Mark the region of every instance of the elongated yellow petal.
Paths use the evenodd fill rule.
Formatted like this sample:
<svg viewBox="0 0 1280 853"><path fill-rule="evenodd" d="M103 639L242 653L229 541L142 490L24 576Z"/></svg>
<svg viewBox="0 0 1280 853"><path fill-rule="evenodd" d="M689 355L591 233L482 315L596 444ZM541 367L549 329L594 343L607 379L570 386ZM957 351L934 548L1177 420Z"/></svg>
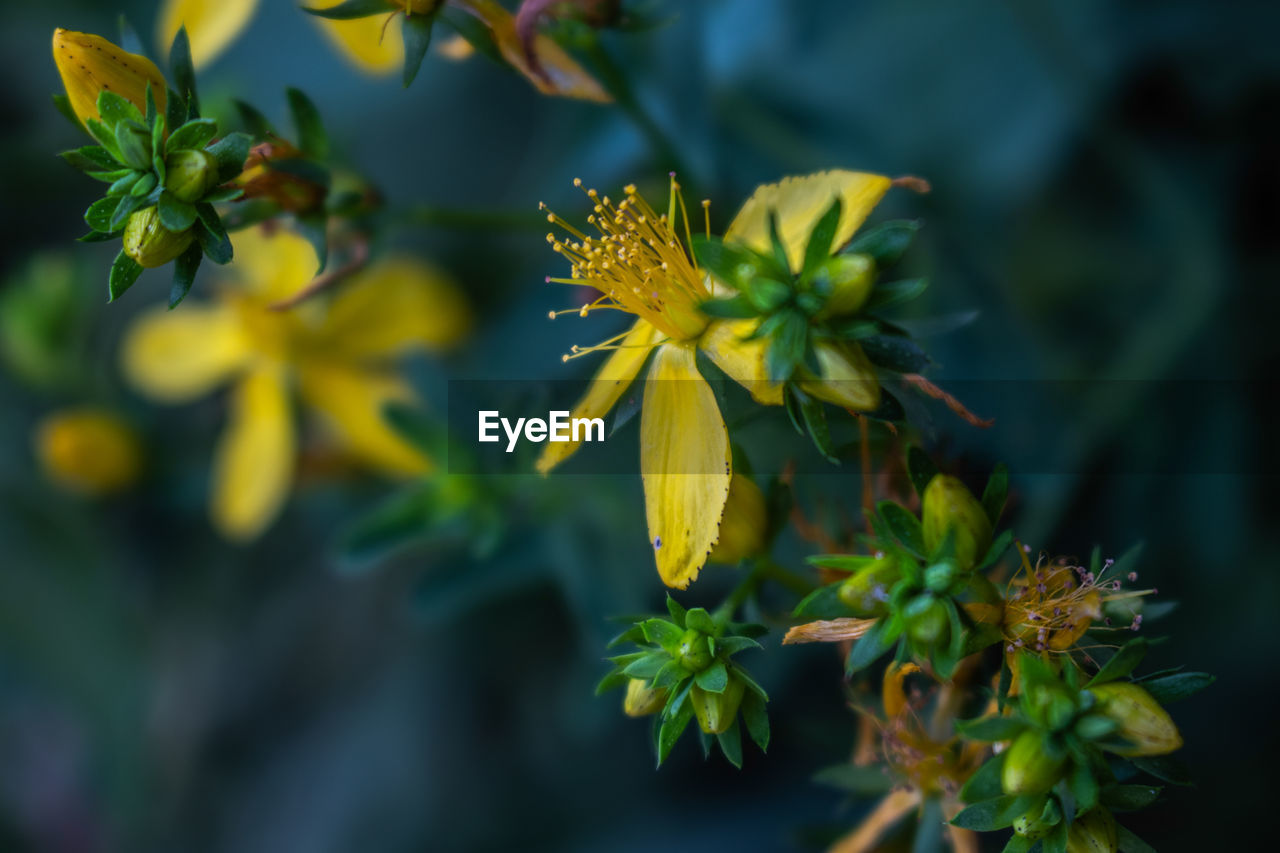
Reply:
<svg viewBox="0 0 1280 853"><path fill-rule="evenodd" d="M891 185L890 179L880 175L842 170L834 170L797 177L788 177L777 183L760 186L737 213L724 238L735 241L761 252L771 253L769 218L770 211L776 212L779 234L794 272L800 269L809 235L814 225L838 196L842 202L842 212L833 247L846 244Z"/></svg>
<svg viewBox="0 0 1280 853"><path fill-rule="evenodd" d="M179 403L203 396L244 366L249 354L249 347L235 312L227 307L187 303L175 312L159 308L146 311L133 322L124 337L121 353L121 368L126 381L142 394L162 402Z"/></svg>
<svg viewBox="0 0 1280 853"><path fill-rule="evenodd" d="M318 265L317 255L311 244L298 234L285 228L267 229L256 227L237 232L234 237L235 258L229 268L249 292L268 302L282 300L294 295L314 278Z"/></svg>
<svg viewBox="0 0 1280 853"><path fill-rule="evenodd" d="M189 39L193 64L200 67L210 63L230 45L247 27L258 7L258 0L164 0L157 19L157 37L161 51L166 53L179 29L185 24Z"/></svg>
<svg viewBox="0 0 1280 853"><path fill-rule="evenodd" d="M101 36L59 29L53 34L53 56L73 110L82 123L91 118L98 119L97 100L100 91L110 90L124 97L145 113L145 91L150 82L157 107L162 113L165 108L167 89L164 76L152 61L143 56L129 53Z"/></svg>
<svg viewBox="0 0 1280 853"><path fill-rule="evenodd" d="M386 358L411 350L441 351L456 345L471 329L472 317L469 305L455 282L437 268L409 255L382 260L345 282L330 306L322 334L327 350L357 359Z"/></svg>
<svg viewBox="0 0 1280 853"><path fill-rule="evenodd" d="M616 350L612 351L593 379L587 392L572 411L571 418L602 418L616 404L638 374L652 347L661 336L655 328L643 320L638 320ZM581 442L548 442L536 464L537 471L545 474L569 457Z"/></svg>
<svg viewBox="0 0 1280 853"><path fill-rule="evenodd" d="M822 372L822 379L800 382L801 389L817 398L856 411L872 411L878 407L880 400L880 387L873 367L859 345L850 342L845 344L817 343L815 349Z"/></svg>
<svg viewBox="0 0 1280 853"><path fill-rule="evenodd" d="M236 541L247 541L257 537L276 517L285 502L292 482L295 463L295 435L284 377L277 369L265 367L251 372L236 387L232 402L230 420L216 447L212 473L211 516L215 527L227 538Z"/></svg>
<svg viewBox="0 0 1280 853"><path fill-rule="evenodd" d="M455 0L455 4L469 11L487 26L497 48L504 60L525 77L543 94L569 97L603 103L613 100L595 79L551 38L540 34L534 37L533 50L537 58L538 68L533 67L526 54L524 45L516 31L513 15L493 0Z"/></svg>
<svg viewBox="0 0 1280 853"><path fill-rule="evenodd" d="M402 69L404 61L401 14L393 12L389 3L388 13L348 20L315 19L325 34L347 60L358 69L373 75L385 75L394 73ZM338 4L343 0L318 0L307 5L313 8L327 8Z"/></svg>
<svg viewBox="0 0 1280 853"><path fill-rule="evenodd" d="M697 371L693 345L673 342L659 347L646 383L641 420L641 463L649 534L660 576L668 586L685 589L697 576L716 542L731 480L731 459L728 433L711 388Z"/></svg>
<svg viewBox="0 0 1280 853"><path fill-rule="evenodd" d="M388 374L329 362L309 362L299 369L300 390L305 402L319 412L344 446L367 463L395 476L412 476L426 473L431 467L429 461L385 422L382 408L391 401L411 401L414 397L407 386Z"/></svg>
<svg viewBox="0 0 1280 853"><path fill-rule="evenodd" d="M760 321L757 317L745 319L712 321L699 341L699 346L725 374L746 388L757 402L766 405L782 405L782 384L770 381L765 360L768 342L765 338L745 340L756 328Z"/></svg>

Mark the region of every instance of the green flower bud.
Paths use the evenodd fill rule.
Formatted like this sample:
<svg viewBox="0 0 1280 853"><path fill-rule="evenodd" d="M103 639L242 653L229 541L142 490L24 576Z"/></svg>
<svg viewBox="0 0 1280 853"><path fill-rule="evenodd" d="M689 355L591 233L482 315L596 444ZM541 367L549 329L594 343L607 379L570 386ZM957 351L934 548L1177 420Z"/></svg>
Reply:
<svg viewBox="0 0 1280 853"><path fill-rule="evenodd" d="M821 266L818 277L826 276L830 284L830 290L826 302L818 316L825 317L852 314L862 307L871 291L875 276L875 265L870 256L861 254L844 254L831 257Z"/></svg>
<svg viewBox="0 0 1280 853"><path fill-rule="evenodd" d="M721 693L714 693L703 690L695 684L691 687L690 696L699 726L705 734L719 734L727 730L733 724L744 694L745 683L731 674L726 689Z"/></svg>
<svg viewBox="0 0 1280 853"><path fill-rule="evenodd" d="M689 629L683 634L678 651L678 658L682 666L695 673L705 669L711 664L713 657L708 639L705 635L693 629Z"/></svg>
<svg viewBox="0 0 1280 853"><path fill-rule="evenodd" d="M949 530L955 530L955 559L962 570L972 569L990 546L992 535L991 524L981 504L960 480L949 475L937 474L926 487L923 499L922 525L926 549L931 553L943 542Z"/></svg>
<svg viewBox="0 0 1280 853"><path fill-rule="evenodd" d="M1138 685L1127 682L1113 682L1089 688L1098 703L1095 710L1114 720L1120 726L1115 733L1134 745L1127 747L1104 746L1110 751L1123 756L1144 756L1165 754L1176 750L1182 746L1182 737L1169 715L1147 691Z"/></svg>
<svg viewBox="0 0 1280 853"><path fill-rule="evenodd" d="M1117 853L1118 847L1117 827L1113 815L1106 809L1100 806L1082 815L1078 815L1070 827L1067 840L1067 853Z"/></svg>
<svg viewBox="0 0 1280 853"><path fill-rule="evenodd" d="M1062 819L1062 813L1055 797L1045 796L1037 799L1033 806L1013 821L1012 827L1015 833L1032 841L1045 837Z"/></svg>
<svg viewBox="0 0 1280 853"><path fill-rule="evenodd" d="M194 237L194 231L190 229L179 233L170 232L161 225L157 208L152 206L131 214L122 239L125 253L144 268L158 267L174 259L187 249Z"/></svg>
<svg viewBox="0 0 1280 853"><path fill-rule="evenodd" d="M626 715L632 717L642 717L656 713L664 707L668 697L668 689L663 687L655 688L650 688L647 681L643 679L631 678L628 683L623 708Z"/></svg>
<svg viewBox="0 0 1280 853"><path fill-rule="evenodd" d="M1062 750L1053 748L1043 734L1035 730L1027 730L1018 736L1006 750L1006 757L1002 772L1002 788L1008 794L1028 794L1046 792L1061 778L1066 764L1066 755Z"/></svg>
<svg viewBox="0 0 1280 853"><path fill-rule="evenodd" d="M165 162L166 172L165 188L176 198L185 202L195 202L217 183L218 167L215 158L206 151L186 149L174 152L167 157Z"/></svg>
<svg viewBox="0 0 1280 853"><path fill-rule="evenodd" d="M949 624L948 614L945 605L931 593L926 592L918 595L903 609L903 614L906 618L906 627L908 635L919 644L926 646L932 645L944 636Z"/></svg>
<svg viewBox="0 0 1280 853"><path fill-rule="evenodd" d="M925 586L930 590L937 593L944 593L953 584L959 572L955 564L949 561L944 561L928 567L925 572Z"/></svg>
<svg viewBox="0 0 1280 853"><path fill-rule="evenodd" d="M899 579L901 575L895 559L886 556L878 559L858 571L842 582L837 592L839 599L852 610L855 616L862 618L874 618L884 615L888 609L889 590Z"/></svg>

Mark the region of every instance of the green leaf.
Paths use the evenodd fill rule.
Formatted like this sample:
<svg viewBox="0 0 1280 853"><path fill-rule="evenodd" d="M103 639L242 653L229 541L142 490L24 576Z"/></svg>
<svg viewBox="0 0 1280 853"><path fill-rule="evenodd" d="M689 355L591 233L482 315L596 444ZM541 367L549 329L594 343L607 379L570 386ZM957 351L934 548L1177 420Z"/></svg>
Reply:
<svg viewBox="0 0 1280 853"><path fill-rule="evenodd" d="M155 189L158 182L154 173L149 172L147 173L135 173L138 177L129 188L129 194L136 197L142 198L148 195Z"/></svg>
<svg viewBox="0 0 1280 853"><path fill-rule="evenodd" d="M983 557L975 567L980 570L988 567L1000 559L1005 551L1013 541L1014 535L1012 531L1006 529L994 540Z"/></svg>
<svg viewBox="0 0 1280 853"><path fill-rule="evenodd" d="M228 264L233 258L233 248L228 236L212 206L204 203L199 203L194 206L201 223L196 230L196 236L203 251L215 264Z"/></svg>
<svg viewBox="0 0 1280 853"><path fill-rule="evenodd" d="M598 697L611 690L626 686L630 679L619 670L614 670L609 673L600 680L597 684L594 691L594 695Z"/></svg>
<svg viewBox="0 0 1280 853"><path fill-rule="evenodd" d="M741 732L739 721L735 718L730 727L716 736L721 749L727 760L736 768L741 769L742 765L742 755Z"/></svg>
<svg viewBox="0 0 1280 853"><path fill-rule="evenodd" d="M846 675L852 675L868 666L883 655L890 647L896 638L888 629L889 618L881 618L871 626L867 633L855 641L849 653L846 663Z"/></svg>
<svg viewBox="0 0 1280 853"><path fill-rule="evenodd" d="M895 220L878 225L863 232L852 241L846 249L846 253L870 255L880 269L885 269L898 261L910 245L920 227L920 222L907 220Z"/></svg>
<svg viewBox="0 0 1280 853"><path fill-rule="evenodd" d="M668 594L666 598L666 607L672 620L679 628L686 628L686 609Z"/></svg>
<svg viewBox="0 0 1280 853"><path fill-rule="evenodd" d="M674 652L680 645L684 630L669 621L657 618L652 618L640 623L645 636L648 641L660 645L669 652Z"/></svg>
<svg viewBox="0 0 1280 853"><path fill-rule="evenodd" d="M1038 845L1038 841L1033 841L1023 836L1015 834L1010 837L1010 838L1003 849L1002 853L1030 853L1033 846Z"/></svg>
<svg viewBox="0 0 1280 853"><path fill-rule="evenodd" d="M921 372L932 362L921 348L909 338L891 335L874 335L858 339L859 343L870 361L876 365L900 373L912 374Z"/></svg>
<svg viewBox="0 0 1280 853"><path fill-rule="evenodd" d="M1155 802L1163 789L1159 786L1128 784L1118 784L1110 786L1101 792L1100 802L1109 809L1123 812L1140 810L1149 806Z"/></svg>
<svg viewBox="0 0 1280 853"><path fill-rule="evenodd" d="M198 116L199 110L194 68L191 55L189 38L184 25L180 27L174 38L169 52L170 76L182 101L187 109L187 117ZM177 123L170 125L177 127Z"/></svg>
<svg viewBox="0 0 1280 853"><path fill-rule="evenodd" d="M710 666L695 675L695 681L698 687L709 693L723 693L728 685L728 674L724 663L717 661Z"/></svg>
<svg viewBox="0 0 1280 853"><path fill-rule="evenodd" d="M1146 655L1148 643L1145 637L1138 637L1121 647L1089 682L1084 686L1089 687L1117 680L1130 674Z"/></svg>
<svg viewBox="0 0 1280 853"><path fill-rule="evenodd" d="M149 148L150 134L140 129L142 125L127 121L122 121L115 125L115 137L116 147L124 164L137 169L146 169L152 165L152 156Z"/></svg>
<svg viewBox="0 0 1280 853"><path fill-rule="evenodd" d="M344 574L353 575L377 563L392 553L425 536L431 519L433 502L429 491L420 487L411 487L393 495L362 515L340 532L337 545L340 568ZM647 652L638 652L630 659L637 660L646 656ZM626 680L619 669L619 677Z"/></svg>
<svg viewBox="0 0 1280 853"><path fill-rule="evenodd" d="M329 8L319 9L302 7L303 11L316 16L333 20L347 20L357 18L368 17L373 15L389 13L393 7L385 0L347 0Z"/></svg>
<svg viewBox="0 0 1280 853"><path fill-rule="evenodd" d="M894 537L912 554L923 559L926 555L921 522L913 513L893 501L883 500L877 503L877 512L888 526Z"/></svg>
<svg viewBox="0 0 1280 853"><path fill-rule="evenodd" d="M790 379L796 368L803 361L808 335L808 322L806 316L796 311L792 310L774 316L783 317L777 330L770 338L766 355L766 369L771 381L780 382Z"/></svg>
<svg viewBox="0 0 1280 853"><path fill-rule="evenodd" d="M1156 853L1155 849L1122 825L1117 825L1117 841L1119 853Z"/></svg>
<svg viewBox="0 0 1280 853"><path fill-rule="evenodd" d="M869 555L849 555L840 554L836 555L814 555L806 558L806 562L815 566L841 571L856 572L870 565L876 561L876 557Z"/></svg>
<svg viewBox="0 0 1280 853"><path fill-rule="evenodd" d="M252 140L247 134L240 132L234 132L226 135L208 147L207 152L213 156L218 166L218 183L224 183L233 179L241 173L252 144Z"/></svg>
<svg viewBox="0 0 1280 853"><path fill-rule="evenodd" d="M993 527L997 525L1007 499L1009 475L1007 466L999 462L993 469L986 484L982 497L982 505Z"/></svg>
<svg viewBox="0 0 1280 853"><path fill-rule="evenodd" d="M80 148L62 152L58 156L75 168L83 172L103 171L108 173L120 170L121 165L105 147L96 146L84 146Z"/></svg>
<svg viewBox="0 0 1280 853"><path fill-rule="evenodd" d="M924 492L932 478L938 473L938 469L926 452L917 445L912 444L907 451L907 467L910 478L918 495L923 497Z"/></svg>
<svg viewBox="0 0 1280 853"><path fill-rule="evenodd" d="M330 143L318 110L313 101L299 89L291 87L285 90L292 123L298 138L298 147L307 156L320 160L328 159L330 152Z"/></svg>
<svg viewBox="0 0 1280 853"><path fill-rule="evenodd" d="M627 665L622 671L629 677L648 680L654 678L670 660L669 656L662 652L655 651L649 653Z"/></svg>
<svg viewBox="0 0 1280 853"><path fill-rule="evenodd" d="M1067 841L1069 829L1065 820L1053 827L1049 834L1041 842L1044 853L1067 853Z"/></svg>
<svg viewBox="0 0 1280 853"><path fill-rule="evenodd" d="M822 401L805 393L798 388L791 386L786 390L794 395L807 431L815 446L830 463L839 464L831 438Z"/></svg>
<svg viewBox="0 0 1280 853"><path fill-rule="evenodd" d="M1114 732L1118 726L1115 720L1101 714L1085 714L1078 719L1074 726L1074 731L1083 739L1087 741L1099 740Z"/></svg>
<svg viewBox="0 0 1280 853"><path fill-rule="evenodd" d="M87 118L84 125L92 137L112 155L114 159L125 165L130 165L125 162L120 150L113 130L108 128L95 118Z"/></svg>
<svg viewBox="0 0 1280 853"><path fill-rule="evenodd" d="M718 633L719 628L709 613L703 608L693 608L687 611L685 627L710 635Z"/></svg>
<svg viewBox="0 0 1280 853"><path fill-rule="evenodd" d="M735 244L726 244L719 237L694 235L691 240L690 248L699 267L710 272L714 277L738 290L744 290L746 285L759 273L760 267L755 255L748 250Z"/></svg>
<svg viewBox="0 0 1280 853"><path fill-rule="evenodd" d="M794 619L803 621L822 620L851 617L854 611L839 598L840 582L819 587L808 594L797 605L791 614Z"/></svg>
<svg viewBox="0 0 1280 853"><path fill-rule="evenodd" d="M121 200L117 197L105 197L94 202L86 211L84 215L85 222L96 232L110 233L116 229L111 227L112 218Z"/></svg>
<svg viewBox="0 0 1280 853"><path fill-rule="evenodd" d="M980 832L993 831L1009 827L1016 818L1023 813L1033 804L1035 797L1031 795L1004 795L991 799L979 802L965 808L951 820L951 825Z"/></svg>
<svg viewBox="0 0 1280 853"><path fill-rule="evenodd" d="M756 695L763 701L768 702L768 695L764 690L750 675L744 668L734 663L729 663L729 671L746 685L747 689Z"/></svg>
<svg viewBox="0 0 1280 853"><path fill-rule="evenodd" d="M199 200L208 204L232 201L240 198L243 194L243 189L235 187L219 187L208 192Z"/></svg>
<svg viewBox="0 0 1280 853"><path fill-rule="evenodd" d="M173 275L169 297L169 310L175 308L186 296L194 282L195 276L203 258L203 253L198 243L194 242L175 260Z"/></svg>
<svg viewBox="0 0 1280 853"><path fill-rule="evenodd" d="M749 637L735 636L729 636L716 639L716 647L726 656L731 656L747 649L762 649L763 647L757 642Z"/></svg>
<svg viewBox="0 0 1280 853"><path fill-rule="evenodd" d="M773 312L790 300L793 294L792 286L776 279L757 275L748 281L743 282L743 287L748 300L759 312L765 313Z"/></svg>
<svg viewBox="0 0 1280 853"><path fill-rule="evenodd" d="M327 237L327 219L323 211L311 214L303 214L295 217L295 222L298 232L311 243L316 253L319 264L316 273L322 273L327 263L328 254Z"/></svg>
<svg viewBox="0 0 1280 853"><path fill-rule="evenodd" d="M114 232L124 226L132 213L144 206L144 200L131 195L120 197L119 203L112 214L107 231Z"/></svg>
<svg viewBox="0 0 1280 853"><path fill-rule="evenodd" d="M1160 704L1164 705L1187 698L1210 686L1216 679L1213 675L1202 672L1189 672L1185 673L1175 673L1157 678L1139 680L1140 685Z"/></svg>
<svg viewBox="0 0 1280 853"><path fill-rule="evenodd" d="M141 273L143 268L121 250L114 260L110 270L109 279L109 297L108 302L112 302L119 297L132 286Z"/></svg>
<svg viewBox="0 0 1280 853"><path fill-rule="evenodd" d="M64 93L52 94L52 101L57 111L66 119L79 131L84 129L79 118L71 106L69 97Z"/></svg>
<svg viewBox="0 0 1280 853"><path fill-rule="evenodd" d="M264 137L277 135L272 125L265 115L251 105L244 101L234 99L233 101L242 123L254 137Z"/></svg>
<svg viewBox="0 0 1280 853"><path fill-rule="evenodd" d="M708 316L714 318L737 319L747 318L756 316L759 312L748 297L744 294L738 294L729 298L715 299L703 302L699 305L699 309Z"/></svg>
<svg viewBox="0 0 1280 853"><path fill-rule="evenodd" d="M174 233L181 233L194 225L197 218L196 208L193 204L179 200L171 193L166 191L161 194L157 207L161 224L168 230Z"/></svg>
<svg viewBox="0 0 1280 853"><path fill-rule="evenodd" d="M171 133L165 144L165 152L170 153L181 150L197 150L204 149L212 140L217 132L217 123L212 119L204 118L190 120Z"/></svg>
<svg viewBox="0 0 1280 853"><path fill-rule="evenodd" d="M860 766L849 762L824 768L812 776L815 783L853 794L869 797L886 793L893 788L895 781L884 765L872 765Z"/></svg>
<svg viewBox="0 0 1280 853"><path fill-rule="evenodd" d="M103 123L109 128L115 128L120 121L129 120L145 126L144 116L132 102L115 92L103 88L99 93L97 100L97 109Z"/></svg>
<svg viewBox="0 0 1280 853"><path fill-rule="evenodd" d="M913 300L923 294L929 286L929 280L925 278L908 279L876 283L863 306L862 311L867 312L876 311L897 304Z"/></svg>
<svg viewBox="0 0 1280 853"><path fill-rule="evenodd" d="M762 752L767 752L771 737L769 721L764 700L754 692L750 692L745 695L741 705L741 718L746 727L749 735Z"/></svg>
<svg viewBox="0 0 1280 853"><path fill-rule="evenodd" d="M967 721L958 721L956 725L957 731L965 737L972 740L993 742L1011 740L1027 728L1029 724L1024 720L1016 717L994 716Z"/></svg>
<svg viewBox="0 0 1280 853"><path fill-rule="evenodd" d="M1069 777L1067 781L1070 792L1075 801L1075 808L1078 813L1087 812L1097 805L1099 794L1099 785L1090 767L1086 764L1074 763Z"/></svg>
<svg viewBox="0 0 1280 853"><path fill-rule="evenodd" d="M837 232L842 210L842 203L840 197L836 196L831 205L817 221L811 231L806 245L800 279L805 282L810 281L819 268L831 255L832 245Z"/></svg>
<svg viewBox="0 0 1280 853"><path fill-rule="evenodd" d="M182 97L172 89L168 89L165 112L165 116L168 127L179 127L189 119L196 117L188 115L187 105Z"/></svg>
<svg viewBox="0 0 1280 853"><path fill-rule="evenodd" d="M663 719L658 737L658 763L659 767L666 760L675 744L693 716L693 707L692 702L680 702L677 710Z"/></svg>
<svg viewBox="0 0 1280 853"><path fill-rule="evenodd" d="M652 686L656 688L672 689L689 677L689 672L678 660L668 660L653 677Z"/></svg>
<svg viewBox="0 0 1280 853"><path fill-rule="evenodd" d="M406 15L402 28L402 35L404 51L403 86L407 89L416 77L429 47L434 19L433 15Z"/></svg>
<svg viewBox="0 0 1280 853"><path fill-rule="evenodd" d="M1001 777L1006 756L1006 752L1002 752L989 759L977 769L961 789L960 798L967 803L973 803L987 800L1001 796L1003 792Z"/></svg>
<svg viewBox="0 0 1280 853"><path fill-rule="evenodd" d="M1185 786L1191 785L1190 773L1182 762L1172 756L1148 756L1146 757L1133 757L1127 758L1135 767L1157 778L1174 785Z"/></svg>

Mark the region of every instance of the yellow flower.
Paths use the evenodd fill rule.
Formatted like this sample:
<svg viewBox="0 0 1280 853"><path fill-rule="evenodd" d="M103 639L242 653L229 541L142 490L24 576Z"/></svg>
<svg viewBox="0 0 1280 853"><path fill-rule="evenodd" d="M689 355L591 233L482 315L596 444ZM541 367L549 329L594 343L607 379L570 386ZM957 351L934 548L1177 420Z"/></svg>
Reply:
<svg viewBox="0 0 1280 853"><path fill-rule="evenodd" d="M351 276L327 305L312 301L288 311L273 311L272 304L297 293L312 277L318 261L310 243L289 231L253 229L237 235L237 256L231 268L240 286L223 290L215 304L184 305L180 312L158 310L142 315L125 336L121 364L127 380L144 395L161 402L180 403L201 397L224 383L233 383L230 421L216 447L212 480L211 512L214 525L229 538L243 541L256 537L281 510L292 482L296 442L290 391L294 389L350 452L372 466L392 475L411 476L428 471L431 463L383 422L381 412L385 402L410 399L412 394L389 367L393 358L414 350L437 350L454 344L470 325L470 314L453 285L434 270L411 258L383 260Z"/></svg>
<svg viewBox="0 0 1280 853"><path fill-rule="evenodd" d="M105 410L88 407L61 411L45 418L37 425L34 436L35 452L46 475L54 482L69 491L90 496L104 495L122 490L135 482L141 468L141 455L137 439L132 429L119 418Z"/></svg>
<svg viewBox="0 0 1280 853"><path fill-rule="evenodd" d="M53 35L53 56L72 109L82 124L89 119L98 119L97 101L100 91L110 90L132 102L141 111L146 111L145 93L149 83L158 110L163 113L166 105L167 86L163 75L153 62L145 57L127 52L102 37L58 28Z"/></svg>
<svg viewBox="0 0 1280 853"><path fill-rule="evenodd" d="M722 371L748 389L759 403L781 405L781 386L769 380L765 362L766 340L744 341L754 320L709 321L698 306L725 288L697 267L686 245L690 237L687 211L673 177L667 213L657 214L631 185L619 203L587 189L595 208L587 220L600 234L591 238L552 213L547 217L571 234L565 241L548 234L552 247L571 262L571 277L547 280L596 288L599 298L574 312L583 316L605 308L637 316L628 331L594 347L573 348L573 357L596 351L611 351L572 417L602 417L618 402L654 350L644 394L641 421L641 460L649 535L660 577L669 587L684 588L695 579L717 542L732 477L728 434L712 390L696 368L695 353L702 349ZM845 244L891 184L884 176L832 170L760 187L734 218L724 238L767 249L768 215L776 211L780 234L795 269L801 265L804 239L837 196L843 204L835 245ZM577 450L576 443L549 444L536 465L545 474ZM843 364L861 380L874 380L869 369L862 373L850 359ZM863 382L832 384L866 386Z"/></svg>
<svg viewBox="0 0 1280 853"><path fill-rule="evenodd" d="M542 93L601 102L612 100L592 76L551 38L538 33L532 45L538 63L531 64L515 28L514 16L493 0L446 0L448 5L479 20L488 32L499 55ZM358 18L339 20L317 18L325 35L354 66L370 74L393 74L404 65L404 48L400 30L405 15L432 15L444 4L444 0L385 0L385 11ZM212 61L235 40L248 25L258 5L257 0L164 0L159 18L158 37L166 49L184 22L189 34L194 64L198 66ZM343 0L315 0L307 6L316 9L330 9ZM449 58L464 58L470 53L452 48L442 52Z"/></svg>

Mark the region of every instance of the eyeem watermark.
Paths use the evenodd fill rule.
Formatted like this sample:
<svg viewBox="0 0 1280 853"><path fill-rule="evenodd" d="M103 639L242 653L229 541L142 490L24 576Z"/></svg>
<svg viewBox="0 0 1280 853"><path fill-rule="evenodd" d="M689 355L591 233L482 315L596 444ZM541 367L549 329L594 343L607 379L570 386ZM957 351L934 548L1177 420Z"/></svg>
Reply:
<svg viewBox="0 0 1280 853"><path fill-rule="evenodd" d="M478 414L478 442L500 442L499 426L507 437L506 453L512 453L522 434L526 441L537 443L545 441L558 442L589 442L605 440L604 422L602 418L570 418L570 411L550 411L546 420L539 418L519 418L513 423L495 410L480 410Z"/></svg>

